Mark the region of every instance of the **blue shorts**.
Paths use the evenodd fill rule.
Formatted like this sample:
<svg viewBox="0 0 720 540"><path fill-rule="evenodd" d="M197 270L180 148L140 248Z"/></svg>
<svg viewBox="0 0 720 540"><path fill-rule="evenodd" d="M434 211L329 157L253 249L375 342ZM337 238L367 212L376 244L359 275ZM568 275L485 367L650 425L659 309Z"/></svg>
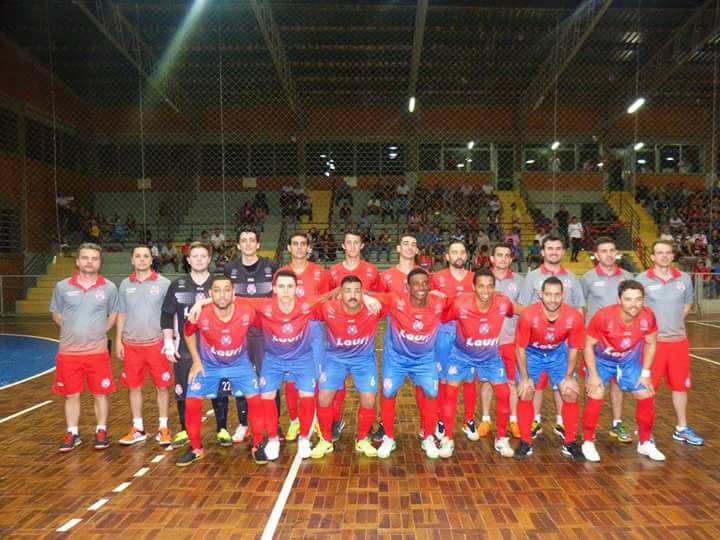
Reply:
<svg viewBox="0 0 720 540"><path fill-rule="evenodd" d="M457 347L453 346L447 364L447 373L446 377L448 381L474 381L476 377L480 381L498 384L507 382L507 378L504 363L498 354L494 359L479 362L461 351Z"/></svg>
<svg viewBox="0 0 720 540"><path fill-rule="evenodd" d="M309 324L310 342L313 360L315 364L317 373L322 372L321 368L324 362L326 355L326 327L323 321L310 320Z"/></svg>
<svg viewBox="0 0 720 540"><path fill-rule="evenodd" d="M319 387L322 390L339 390L344 388L344 381L349 372L352 376L354 384L358 392L363 393L375 393L377 390L377 381L376 358L374 351L372 354L351 359L351 360L339 358L333 355L328 354L323 365L324 370L320 372Z"/></svg>
<svg viewBox="0 0 720 540"><path fill-rule="evenodd" d="M553 390L557 390L559 384L565 377L567 370L567 348L564 342L554 350L544 352L531 348L526 348L527 368L528 374L536 386L539 383L542 372L546 372L550 383Z"/></svg>
<svg viewBox="0 0 720 540"><path fill-rule="evenodd" d="M226 393L230 392L234 395L238 396L258 394L260 390L258 377L247 355L243 355L241 362L235 365L222 367L210 366L203 366L205 374L199 373L193 383L188 386L186 398L200 398L215 399L221 392ZM228 381L223 383L224 388L220 388L222 380Z"/></svg>
<svg viewBox="0 0 720 540"><path fill-rule="evenodd" d="M261 370L260 383L261 392L265 393L274 391L280 388L282 381L290 381L294 383L296 388L300 391L314 394L317 376L316 367L311 354L307 354L303 356L290 360L281 360L266 351Z"/></svg>
<svg viewBox="0 0 720 540"><path fill-rule="evenodd" d="M395 396L403 383L406 376L410 378L414 385L421 386L426 396L432 399L437 397L438 385L438 373L433 352L419 358L411 358L398 354L389 344L384 347L382 361L383 397L391 398Z"/></svg>
<svg viewBox="0 0 720 540"><path fill-rule="evenodd" d="M440 326L437 336L435 346L435 357L437 365L438 373L439 378L443 380L447 379L447 369L452 346L456 336L456 321L451 321Z"/></svg>
<svg viewBox="0 0 720 540"><path fill-rule="evenodd" d="M631 392L647 389L644 385L638 385L638 380L641 374L642 366L639 359L620 363L606 360L596 357L596 369L602 381L605 385L613 378L615 378L620 389L624 391Z"/></svg>

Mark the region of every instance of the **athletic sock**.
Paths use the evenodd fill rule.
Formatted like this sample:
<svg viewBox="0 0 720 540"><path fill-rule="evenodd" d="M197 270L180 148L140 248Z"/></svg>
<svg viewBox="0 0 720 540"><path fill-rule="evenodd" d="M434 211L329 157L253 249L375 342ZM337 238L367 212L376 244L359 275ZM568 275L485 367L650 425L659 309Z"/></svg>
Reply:
<svg viewBox="0 0 720 540"><path fill-rule="evenodd" d="M333 410L333 421L338 422L342 420L344 405L346 394L346 390L344 386L336 392L334 397L332 406Z"/></svg>
<svg viewBox="0 0 720 540"><path fill-rule="evenodd" d="M381 417L385 434L388 438L394 438L394 431L395 409L396 404L395 401L395 397L390 398L382 397L381 400Z"/></svg>
<svg viewBox="0 0 720 540"><path fill-rule="evenodd" d="M425 424L424 417L424 407L425 395L423 390L421 386L415 386L415 397L420 419L420 425L422 428Z"/></svg>
<svg viewBox="0 0 720 540"><path fill-rule="evenodd" d="M248 425L249 406L246 397L242 396L237 396L235 400L238 417L239 424L246 426Z"/></svg>
<svg viewBox="0 0 720 540"><path fill-rule="evenodd" d="M267 432L269 438L276 438L278 435L278 410L274 399L262 399L262 403L265 429Z"/></svg>
<svg viewBox="0 0 720 540"><path fill-rule="evenodd" d="M583 417L583 440L590 442L594 441L594 436L598 422L603 402L602 400L588 397L585 402L585 405Z"/></svg>
<svg viewBox="0 0 720 540"><path fill-rule="evenodd" d="M507 382L500 384L493 384L492 386L496 400L496 437L499 438L505 437L507 428L510 410L510 404L509 400L510 392Z"/></svg>
<svg viewBox="0 0 720 540"><path fill-rule="evenodd" d="M332 442L332 431L333 415L334 413L332 404L329 406L318 406L317 414L321 432L323 439L328 442Z"/></svg>
<svg viewBox="0 0 720 540"><path fill-rule="evenodd" d="M300 431L300 435L305 438L309 437L310 431L311 430L315 414L315 399L314 395L309 397L299 397L299 411Z"/></svg>
<svg viewBox="0 0 720 540"><path fill-rule="evenodd" d="M96 427L96 433L100 431L101 430L107 431L107 426L104 424L97 424Z"/></svg>
<svg viewBox="0 0 720 540"><path fill-rule="evenodd" d="M464 419L465 423L474 418L474 414L477 402L477 384L474 382L463 382Z"/></svg>
<svg viewBox="0 0 720 540"><path fill-rule="evenodd" d="M176 404L178 412L178 417L181 428L181 431L186 431L186 420L185 415L186 407L185 400L176 400Z"/></svg>
<svg viewBox="0 0 720 540"><path fill-rule="evenodd" d="M638 399L636 405L636 419L638 428L639 442L643 443L651 439L655 418L654 396L642 399Z"/></svg>
<svg viewBox="0 0 720 540"><path fill-rule="evenodd" d="M213 409L215 416L217 430L218 432L223 429L227 429L228 402L229 402L228 398L215 398L211 400Z"/></svg>
<svg viewBox="0 0 720 540"><path fill-rule="evenodd" d="M437 408L437 397L430 398L426 396L424 400L425 413L424 414L424 424L423 429L425 437L431 436L434 433L437 426L438 419Z"/></svg>
<svg viewBox="0 0 720 540"><path fill-rule="evenodd" d="M367 408L360 406L358 410L357 423L357 439L360 440L366 438L372 426L375 416L375 412L374 408Z"/></svg>
<svg viewBox="0 0 720 540"><path fill-rule="evenodd" d="M525 400L519 399L517 404L518 422L521 434L521 440L529 444L532 444L532 427L534 406L532 400Z"/></svg>
<svg viewBox="0 0 720 540"><path fill-rule="evenodd" d="M292 421L296 420L298 417L298 405L299 395L297 390L293 382L285 382L285 397L289 420Z"/></svg>
<svg viewBox="0 0 720 540"><path fill-rule="evenodd" d="M562 409L562 419L565 430L564 441L565 444L569 444L575 440L578 428L579 420L579 404L576 402L563 402Z"/></svg>
<svg viewBox="0 0 720 540"><path fill-rule="evenodd" d="M263 401L259 394L246 399L247 409L247 418L250 424L252 433L252 443L254 447L263 441L265 425L264 427Z"/></svg>
<svg viewBox="0 0 720 540"><path fill-rule="evenodd" d="M133 418L133 427L137 430L139 431L144 432L144 427L143 418L141 417L139 418Z"/></svg>
<svg viewBox="0 0 720 540"><path fill-rule="evenodd" d="M457 405L457 399L460 387L447 384L445 391L442 406L442 414L441 419L443 420L445 427L445 436L450 439L453 439Z"/></svg>
<svg viewBox="0 0 720 540"><path fill-rule="evenodd" d="M191 446L195 450L202 448L201 437L201 426L202 404L202 399L198 398L187 398L186 403L187 431Z"/></svg>
<svg viewBox="0 0 720 540"><path fill-rule="evenodd" d="M158 420L159 425L159 429L166 429L168 426L168 417L159 417Z"/></svg>

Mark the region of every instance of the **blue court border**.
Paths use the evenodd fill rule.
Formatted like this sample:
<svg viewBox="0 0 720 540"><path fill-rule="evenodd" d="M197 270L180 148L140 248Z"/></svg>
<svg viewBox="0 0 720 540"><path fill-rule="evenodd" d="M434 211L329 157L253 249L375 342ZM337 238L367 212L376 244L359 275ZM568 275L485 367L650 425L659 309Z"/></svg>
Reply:
<svg viewBox="0 0 720 540"><path fill-rule="evenodd" d="M0 351L0 391L23 383L54 371L58 340L51 338L24 334L0 333L0 343L2 347ZM23 359L23 353L33 349L38 355ZM8 358L14 345L19 345L26 350L14 348L16 354L14 358ZM12 362L20 359L26 361L21 364L13 365ZM10 338L9 341L3 338Z"/></svg>

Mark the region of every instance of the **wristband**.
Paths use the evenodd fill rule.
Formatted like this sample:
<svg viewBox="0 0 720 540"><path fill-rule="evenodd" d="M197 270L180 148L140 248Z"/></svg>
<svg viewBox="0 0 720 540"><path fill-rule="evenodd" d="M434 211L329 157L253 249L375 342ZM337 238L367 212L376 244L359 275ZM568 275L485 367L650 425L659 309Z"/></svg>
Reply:
<svg viewBox="0 0 720 540"><path fill-rule="evenodd" d="M648 378L651 376L651 371L648 369L642 369L641 372L641 377Z"/></svg>

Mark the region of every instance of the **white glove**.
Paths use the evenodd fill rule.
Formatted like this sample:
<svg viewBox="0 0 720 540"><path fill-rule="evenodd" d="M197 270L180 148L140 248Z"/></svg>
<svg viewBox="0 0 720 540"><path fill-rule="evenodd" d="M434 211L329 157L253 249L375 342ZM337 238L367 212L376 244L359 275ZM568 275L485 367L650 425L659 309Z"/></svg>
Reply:
<svg viewBox="0 0 720 540"><path fill-rule="evenodd" d="M169 362L176 362L176 357L179 357L175 348L175 344L172 338L165 338L163 346L160 352L165 355Z"/></svg>

